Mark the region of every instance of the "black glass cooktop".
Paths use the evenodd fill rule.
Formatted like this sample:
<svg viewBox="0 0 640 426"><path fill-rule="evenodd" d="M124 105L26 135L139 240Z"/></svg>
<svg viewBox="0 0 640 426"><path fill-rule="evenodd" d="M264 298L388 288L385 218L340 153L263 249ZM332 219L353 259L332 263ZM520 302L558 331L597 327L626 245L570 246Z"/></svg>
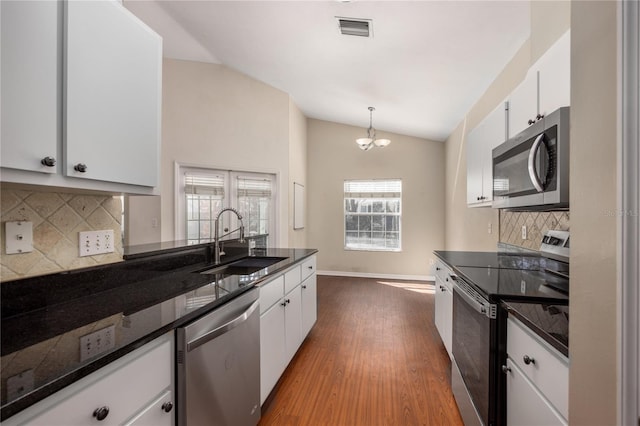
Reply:
<svg viewBox="0 0 640 426"><path fill-rule="evenodd" d="M488 298L490 302L498 302L498 300L528 300L551 301L559 303L568 303L569 280L543 270L507 269L502 268L472 267L463 266L455 268L464 280L475 287Z"/></svg>

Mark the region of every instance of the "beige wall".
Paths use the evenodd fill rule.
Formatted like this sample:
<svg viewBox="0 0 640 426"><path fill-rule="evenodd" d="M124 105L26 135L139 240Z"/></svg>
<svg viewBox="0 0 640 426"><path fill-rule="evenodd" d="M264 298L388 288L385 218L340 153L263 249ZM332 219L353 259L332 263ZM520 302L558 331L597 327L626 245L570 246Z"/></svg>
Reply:
<svg viewBox="0 0 640 426"><path fill-rule="evenodd" d="M319 249L318 270L358 273L426 276L430 274L429 260L433 258L432 250L442 249L444 242L444 161L444 147L443 143L378 131L380 137L390 137L392 144L383 149L377 148L364 152L356 145L355 140L366 132L366 128L350 126L312 119L308 119L308 126L308 240L309 246ZM374 178L401 178L403 183L402 206L402 252L344 251L343 183L345 179L370 179Z"/></svg>
<svg viewBox="0 0 640 426"><path fill-rule="evenodd" d="M162 241L174 240L175 214L174 162L193 166L212 167L230 170L277 173L279 201L277 208L279 223L278 236L270 238L270 244L285 247L288 243L289 188L291 184L289 174L289 136L290 100L287 94L221 65L165 59L163 70L163 112L161 170L161 203Z"/></svg>
<svg viewBox="0 0 640 426"><path fill-rule="evenodd" d="M288 221L288 247L295 248L307 248L307 235L308 225L301 229L294 229L294 205L293 182L301 184L306 188L307 184L307 122L306 118L295 104L290 99L289 104L289 170L290 182L289 186ZM306 197L303 201L304 211L307 212Z"/></svg>
<svg viewBox="0 0 640 426"><path fill-rule="evenodd" d="M616 233L617 185L616 181L617 99L617 31L616 2L602 1L573 1L571 13L572 30L571 51L571 180L571 230L572 234L571 257L570 348L571 360L570 375L569 420L572 425L616 425L617 395L617 335L616 322L617 312Z"/></svg>
<svg viewBox="0 0 640 426"><path fill-rule="evenodd" d="M30 190L16 190L3 188L0 195L1 204L0 215L0 244L1 248L0 263L0 280L4 281L115 262L122 261L121 221L122 205L120 197L52 192L41 192ZM10 221L31 221L33 228L33 252L6 255L5 242L5 223ZM110 230L114 230L114 253L83 257L79 257L79 232L94 230Z"/></svg>

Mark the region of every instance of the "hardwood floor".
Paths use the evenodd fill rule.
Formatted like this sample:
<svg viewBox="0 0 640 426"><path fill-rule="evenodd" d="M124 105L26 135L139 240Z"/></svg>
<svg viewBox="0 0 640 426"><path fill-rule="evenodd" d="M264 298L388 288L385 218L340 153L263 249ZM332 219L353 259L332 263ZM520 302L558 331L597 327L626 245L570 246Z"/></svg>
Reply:
<svg viewBox="0 0 640 426"><path fill-rule="evenodd" d="M318 320L264 405L260 425L329 425L334 426L379 425L463 425L450 388L450 362L433 322L434 312L433 286L425 283L357 278L318 276Z"/></svg>

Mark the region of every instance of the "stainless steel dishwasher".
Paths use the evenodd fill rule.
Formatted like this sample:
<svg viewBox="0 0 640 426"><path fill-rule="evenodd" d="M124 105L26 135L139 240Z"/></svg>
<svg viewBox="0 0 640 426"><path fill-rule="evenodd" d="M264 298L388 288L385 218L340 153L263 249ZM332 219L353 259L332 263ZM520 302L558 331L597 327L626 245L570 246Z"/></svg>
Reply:
<svg viewBox="0 0 640 426"><path fill-rule="evenodd" d="M259 312L258 289L254 288L184 327L177 328L177 418L179 426L255 426L260 418L260 347Z"/></svg>

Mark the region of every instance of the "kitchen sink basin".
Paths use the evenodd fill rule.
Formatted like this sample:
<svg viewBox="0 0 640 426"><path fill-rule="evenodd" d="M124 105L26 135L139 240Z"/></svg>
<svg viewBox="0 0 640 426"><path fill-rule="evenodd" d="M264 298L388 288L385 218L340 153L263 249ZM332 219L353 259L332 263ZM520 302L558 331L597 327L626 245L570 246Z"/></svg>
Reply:
<svg viewBox="0 0 640 426"><path fill-rule="evenodd" d="M201 272L203 274L218 274L227 276L232 275L249 275L288 258L285 257L249 257L229 264L220 266Z"/></svg>

